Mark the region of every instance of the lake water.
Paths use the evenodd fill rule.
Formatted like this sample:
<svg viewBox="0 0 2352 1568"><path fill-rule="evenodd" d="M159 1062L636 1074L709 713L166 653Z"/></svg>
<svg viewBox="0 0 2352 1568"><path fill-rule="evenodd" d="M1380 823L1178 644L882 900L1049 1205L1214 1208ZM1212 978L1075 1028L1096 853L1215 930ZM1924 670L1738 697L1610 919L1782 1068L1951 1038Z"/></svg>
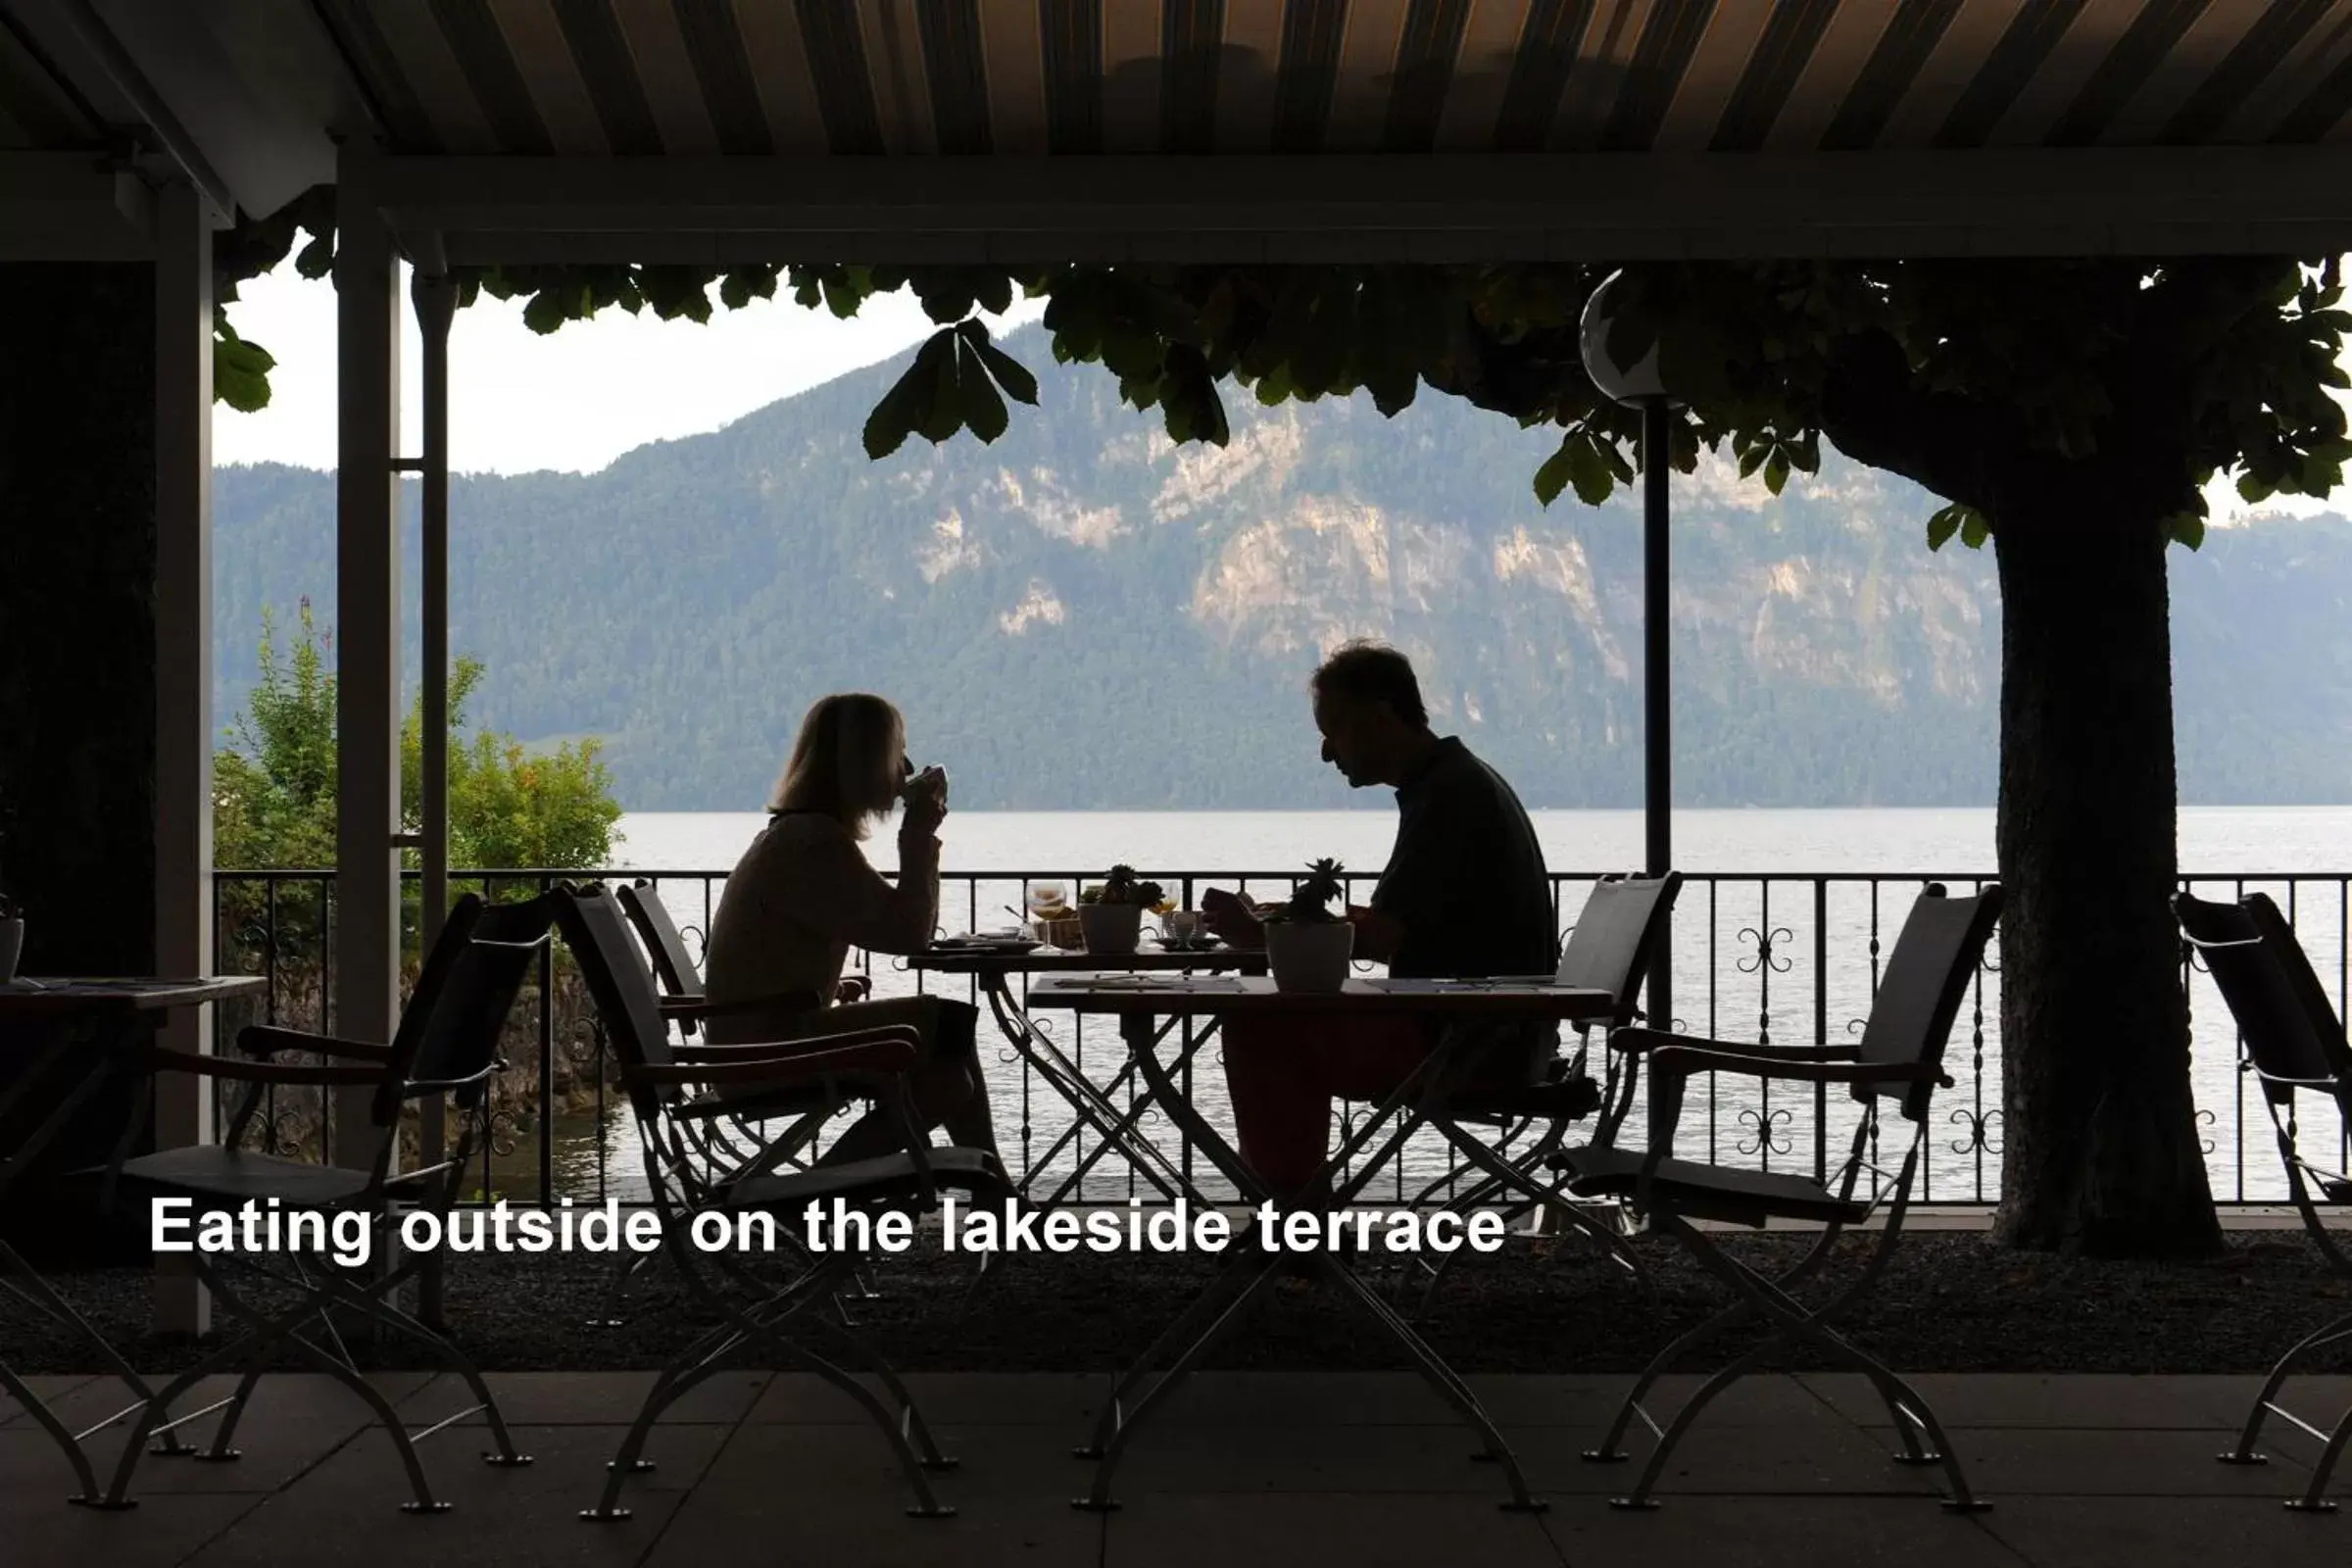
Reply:
<svg viewBox="0 0 2352 1568"><path fill-rule="evenodd" d="M948 871L1100 870L1120 859L1143 868L1217 871L1284 871L1317 856L1335 856L1355 870L1377 873L1394 837L1395 814L1383 790L1376 809L1307 812L952 812L942 834ZM1994 865L1994 812L1989 808L1690 809L1674 814L1676 860L1689 870L1888 872L1989 875ZM2188 808L2180 812L2180 863L2191 874L2327 871L2352 866L2352 807ZM725 871L765 820L761 813L631 813L622 819L614 865L633 868ZM1638 809L1533 812L1548 864L1558 872L1640 868L1644 819ZM883 829L868 846L877 866L894 868L896 841Z"/></svg>
<svg viewBox="0 0 2352 1568"><path fill-rule="evenodd" d="M1880 962L1923 875L1959 882L1992 875L1994 812L1984 809L1686 810L1675 815L1676 861L1691 878L1675 911L1673 1014L1678 1026L1737 1041L1844 1039L1867 1012ZM1365 794L1379 808L1341 812L953 812L945 827L944 929L1004 927L1023 897L1018 872L1091 878L1123 860L1152 875L1205 873L1197 885L1239 885L1238 872L1281 875L1319 856L1337 857L1361 877L1359 900L1386 858L1396 818L1386 791ZM2288 905L2314 963L2342 1007L2349 980L2343 870L2352 864L2352 808L2184 808L2178 826L2181 868L2228 896L2241 875ZM1956 1083L1937 1097L1929 1147L1929 1197L1967 1201L1997 1197L2000 1139L1998 974L1988 970L1962 1010L1945 1062ZM1682 1152L1739 1162L1806 1170L1838 1159L1856 1122L1846 1100L1723 1081L1686 1107ZM2193 1072L2217 1198L2267 1201L2282 1191L2264 1114L2235 1069L2234 1034L2208 979L2192 981ZM657 876L663 898L698 937L723 889L723 876L765 819L757 813L630 813L612 864ZM1585 892L1575 878L1641 866L1643 819L1638 810L1535 812L1548 865L1562 879L1560 924L1571 925ZM1046 1153L1070 1121L1066 1109L991 1030L989 1073L1001 1139L1016 1171ZM633 1133L595 1141L568 1140L565 1160L574 1186L597 1168L622 1194L643 1190ZM1103 1079L1116 1070L1124 1050L1107 1025L1048 1014L1046 1025ZM1214 1123L1230 1127L1212 1049L1200 1062L1193 1095ZM882 957L870 962L877 995L912 994L923 980ZM1107 1160L1088 1179L1087 1196L1115 1200L1130 1192L1125 1167ZM1417 1145L1406 1166L1406 1191L1443 1169L1437 1148ZM886 827L867 846L878 869L895 870L895 839ZM1089 1138L1044 1166L1065 1170Z"/></svg>

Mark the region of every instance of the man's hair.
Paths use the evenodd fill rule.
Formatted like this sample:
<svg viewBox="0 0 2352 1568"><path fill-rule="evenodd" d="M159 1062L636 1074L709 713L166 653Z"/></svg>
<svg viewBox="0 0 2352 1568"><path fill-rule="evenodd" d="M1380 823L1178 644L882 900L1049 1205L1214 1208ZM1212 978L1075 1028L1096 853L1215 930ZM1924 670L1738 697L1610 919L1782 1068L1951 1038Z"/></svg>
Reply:
<svg viewBox="0 0 2352 1568"><path fill-rule="evenodd" d="M1417 680L1407 657L1394 648L1375 641L1358 639L1344 644L1331 653L1313 674L1310 684L1316 694L1337 694L1356 701L1386 701L1400 719L1417 727L1426 727L1428 720Z"/></svg>

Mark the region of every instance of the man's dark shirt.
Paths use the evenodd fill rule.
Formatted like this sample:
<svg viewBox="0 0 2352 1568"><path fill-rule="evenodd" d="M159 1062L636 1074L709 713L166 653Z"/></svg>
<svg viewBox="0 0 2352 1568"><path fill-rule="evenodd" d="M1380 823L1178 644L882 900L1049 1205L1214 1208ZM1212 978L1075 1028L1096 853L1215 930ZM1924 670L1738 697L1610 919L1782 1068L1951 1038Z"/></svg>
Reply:
<svg viewBox="0 0 2352 1568"><path fill-rule="evenodd" d="M1549 878L1533 826L1510 785L1451 736L1441 741L1396 790L1400 820L1390 859L1371 900L1372 910L1399 921L1405 932L1389 970L1398 978L1550 974L1557 960Z"/></svg>

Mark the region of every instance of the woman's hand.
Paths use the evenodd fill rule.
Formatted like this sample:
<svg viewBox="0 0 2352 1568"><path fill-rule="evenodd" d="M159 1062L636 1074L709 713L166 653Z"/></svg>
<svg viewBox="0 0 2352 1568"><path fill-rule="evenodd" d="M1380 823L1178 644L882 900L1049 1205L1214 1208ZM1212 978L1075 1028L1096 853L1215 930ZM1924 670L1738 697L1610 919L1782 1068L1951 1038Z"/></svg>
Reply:
<svg viewBox="0 0 2352 1568"><path fill-rule="evenodd" d="M926 768L908 781L904 791L905 808L901 831L903 836L930 837L936 833L948 812L948 780L944 769L934 766Z"/></svg>

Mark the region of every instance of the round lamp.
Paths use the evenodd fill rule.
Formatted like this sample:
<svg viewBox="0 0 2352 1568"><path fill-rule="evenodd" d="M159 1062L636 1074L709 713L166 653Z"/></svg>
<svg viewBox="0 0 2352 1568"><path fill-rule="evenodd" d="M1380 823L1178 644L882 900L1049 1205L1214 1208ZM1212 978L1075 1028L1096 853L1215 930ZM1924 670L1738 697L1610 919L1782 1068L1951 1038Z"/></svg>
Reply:
<svg viewBox="0 0 2352 1568"><path fill-rule="evenodd" d="M1659 369L1659 342L1655 337L1639 361L1629 366L1619 364L1609 353L1607 339L1616 316L1612 302L1623 272L1612 273L1588 299L1580 319L1580 348L1584 367L1601 392L1616 402L1637 405L1662 400L1671 405Z"/></svg>

